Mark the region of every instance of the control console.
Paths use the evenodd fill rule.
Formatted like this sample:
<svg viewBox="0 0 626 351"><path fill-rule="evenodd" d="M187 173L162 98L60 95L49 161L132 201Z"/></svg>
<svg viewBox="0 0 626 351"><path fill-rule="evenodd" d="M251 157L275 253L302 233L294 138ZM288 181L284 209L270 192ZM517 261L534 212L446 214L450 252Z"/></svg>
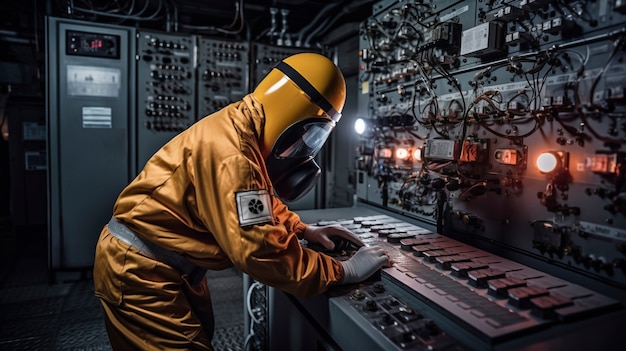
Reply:
<svg viewBox="0 0 626 351"><path fill-rule="evenodd" d="M330 315L345 331L340 334L352 340L345 340L346 345L358 342L368 344L360 349L375 350L444 350L455 351L469 350L444 330L422 310L415 309L397 297L389 293L385 284L377 282L361 286L344 295L330 299Z"/></svg>

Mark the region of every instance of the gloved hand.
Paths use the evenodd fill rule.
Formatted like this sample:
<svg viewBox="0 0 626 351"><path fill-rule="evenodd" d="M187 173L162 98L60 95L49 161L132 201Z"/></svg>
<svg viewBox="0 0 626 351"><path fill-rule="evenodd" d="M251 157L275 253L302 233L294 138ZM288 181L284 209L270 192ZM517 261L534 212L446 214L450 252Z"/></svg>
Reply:
<svg viewBox="0 0 626 351"><path fill-rule="evenodd" d="M336 236L338 236L348 240L360 247L364 246L364 244L359 237L347 229L337 224L334 225L318 226L309 225L303 233L303 238L309 242L319 244L330 250L334 249L335 243L329 238Z"/></svg>
<svg viewBox="0 0 626 351"><path fill-rule="evenodd" d="M345 261L340 261L344 269L344 277L341 283L344 284L350 284L360 282L368 278L379 269L386 265L389 265L389 258L381 246L372 246L370 247L361 247L352 257Z"/></svg>

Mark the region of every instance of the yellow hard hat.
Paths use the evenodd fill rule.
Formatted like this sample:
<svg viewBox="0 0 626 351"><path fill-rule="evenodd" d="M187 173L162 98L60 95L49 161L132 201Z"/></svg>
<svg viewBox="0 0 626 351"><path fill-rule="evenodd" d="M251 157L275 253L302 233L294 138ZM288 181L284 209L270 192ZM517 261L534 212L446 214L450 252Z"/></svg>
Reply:
<svg viewBox="0 0 626 351"><path fill-rule="evenodd" d="M339 68L329 59L321 54L313 53L299 53L283 59L258 85L252 94L263 106L266 119L261 142L261 150L264 157L268 158L280 136L291 126L306 119L319 118L328 120L327 133L319 145L314 146L313 154L319 150L341 116L341 112L345 104L346 92L345 80Z"/></svg>

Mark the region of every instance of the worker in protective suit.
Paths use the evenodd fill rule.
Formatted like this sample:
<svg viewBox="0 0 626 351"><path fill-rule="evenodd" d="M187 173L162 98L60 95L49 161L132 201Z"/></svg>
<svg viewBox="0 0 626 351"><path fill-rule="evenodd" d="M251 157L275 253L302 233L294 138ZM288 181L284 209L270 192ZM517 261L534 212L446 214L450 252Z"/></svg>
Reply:
<svg viewBox="0 0 626 351"><path fill-rule="evenodd" d="M234 266L255 280L299 297L309 297L323 292L333 285L355 283L366 279L387 263L389 259L381 247L365 247L358 237L339 225L319 226L305 224L279 198L288 201L297 199L312 187L320 171L313 159L340 118L346 95L344 78L337 67L323 55L302 52L284 59L265 77L251 94L217 112L202 119L175 137L154 154L137 177L121 192L115 204L111 221L103 229L96 248L94 271L95 294L100 298L105 314L105 325L113 348L117 350L185 349L212 350L213 314L205 273L208 269L219 270ZM332 249L334 235L348 239L362 246L349 260L341 261L300 245L300 238Z"/></svg>

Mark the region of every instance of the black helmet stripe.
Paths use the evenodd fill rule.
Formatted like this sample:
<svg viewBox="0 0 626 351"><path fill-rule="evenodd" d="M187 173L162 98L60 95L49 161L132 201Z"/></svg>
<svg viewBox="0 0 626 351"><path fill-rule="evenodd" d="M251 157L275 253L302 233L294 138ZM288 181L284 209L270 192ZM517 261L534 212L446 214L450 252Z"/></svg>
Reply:
<svg viewBox="0 0 626 351"><path fill-rule="evenodd" d="M336 111L330 102L305 78L298 72L286 63L282 61L275 67L289 77L292 80L309 96L313 102L321 108L336 122L340 119L341 115L338 111Z"/></svg>

